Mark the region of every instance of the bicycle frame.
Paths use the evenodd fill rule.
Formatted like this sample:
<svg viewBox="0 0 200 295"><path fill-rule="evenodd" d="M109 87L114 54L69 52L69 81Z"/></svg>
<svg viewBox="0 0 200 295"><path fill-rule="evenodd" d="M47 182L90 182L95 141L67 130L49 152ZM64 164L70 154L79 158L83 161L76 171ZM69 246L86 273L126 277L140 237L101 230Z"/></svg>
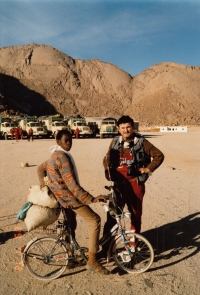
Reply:
<svg viewBox="0 0 200 295"><path fill-rule="evenodd" d="M27 251L30 245L37 241L39 241L41 239L45 238L49 238L53 237L55 238L55 236L44 236L40 237L36 237L28 242L26 246L23 250L21 258L22 267L23 266L25 265L25 256L27 255ZM61 235L55 239L55 244L54 245L48 254L49 257L51 257L51 255L61 240L62 240L62 243L67 247L71 254L72 252L69 246L69 245L62 237L62 235ZM68 258L68 260L70 260L73 258ZM49 260L48 262L50 262Z"/></svg>
<svg viewBox="0 0 200 295"><path fill-rule="evenodd" d="M85 254L88 250L86 247L80 247L76 240L72 237L71 232L70 224L68 223L66 223L64 227L56 238L52 235L53 236L47 236L37 237L28 242L28 243L24 249L22 255L22 264L24 267L25 263L25 257L27 253L29 246L35 242L41 239L50 237L55 238L55 243L51 250L49 251L48 255L50 258L52 253L53 253L57 246L60 242L65 245L68 250L70 254L70 258L69 256L66 260L73 260L80 261L80 257L85 261L87 261ZM67 237L67 241L66 239ZM71 248L70 246L71 244Z"/></svg>
<svg viewBox="0 0 200 295"><path fill-rule="evenodd" d="M83 266L87 263L87 255L88 249L84 247L80 247L76 240L72 237L70 223L65 222L63 223L58 221L58 225L53 228L53 232L51 236L47 236L37 237L30 241L22 252L22 263L23 265L27 264L27 268L32 275L38 279L45 281L54 279L60 276L65 270L69 261L73 261ZM110 258L112 257L116 265L126 272L131 273L141 273L147 270L153 262L154 254L151 244L143 237L135 232L135 230L125 230L125 224L121 221L126 217L130 217L131 212L125 212L117 206L115 191L113 187L109 187L112 192L113 193L106 196L112 205L108 206L105 206L106 211L110 211L113 217L116 221L116 223L99 241L100 246L104 245L106 242L110 242L107 254L107 262L110 262ZM55 272L48 271L48 267L58 267ZM45 269L45 275L42 268L35 268L35 266L43 264ZM47 247L44 245L48 245L49 242L51 247ZM56 231L56 237L54 234ZM40 274L40 269L42 270Z"/></svg>
<svg viewBox="0 0 200 295"><path fill-rule="evenodd" d="M122 216L123 215L130 218L130 213L128 212L122 212L122 214L118 215L116 213L114 218L115 218L117 223L110 229L106 235L99 240L99 245L101 246L111 239L112 239L108 250L107 261L108 262L110 261L111 253L111 249L114 242L117 239L121 236L122 240L124 244L125 249L127 250L130 255L132 255L132 253L127 246L127 241L125 237L125 234L130 233L135 233L135 230L127 230L125 231L123 227L121 222Z"/></svg>

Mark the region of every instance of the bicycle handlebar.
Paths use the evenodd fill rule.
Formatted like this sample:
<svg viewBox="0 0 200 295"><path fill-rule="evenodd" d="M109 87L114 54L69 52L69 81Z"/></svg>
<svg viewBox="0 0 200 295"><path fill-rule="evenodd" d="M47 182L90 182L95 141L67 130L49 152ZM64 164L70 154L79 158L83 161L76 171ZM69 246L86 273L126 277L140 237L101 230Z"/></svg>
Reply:
<svg viewBox="0 0 200 295"><path fill-rule="evenodd" d="M107 205L104 205L104 207L105 211L109 212L113 217L114 218L121 218L122 216L131 218L130 217L131 213L129 212L123 212L123 209L118 206L118 204L116 194L116 190L120 193L114 186L105 186L106 189L112 192L107 195L104 195L108 201L112 204L111 207Z"/></svg>
<svg viewBox="0 0 200 295"><path fill-rule="evenodd" d="M102 195L102 199L107 200L112 204L112 206L104 205L104 207L105 211L110 213L113 217L114 218L122 217L122 216L131 218L130 217L131 213L129 212L123 212L123 211L117 204L117 200L116 195L115 193L117 189L113 186L105 186L106 189L112 192L106 195ZM120 214L117 212L121 211L121 213Z"/></svg>

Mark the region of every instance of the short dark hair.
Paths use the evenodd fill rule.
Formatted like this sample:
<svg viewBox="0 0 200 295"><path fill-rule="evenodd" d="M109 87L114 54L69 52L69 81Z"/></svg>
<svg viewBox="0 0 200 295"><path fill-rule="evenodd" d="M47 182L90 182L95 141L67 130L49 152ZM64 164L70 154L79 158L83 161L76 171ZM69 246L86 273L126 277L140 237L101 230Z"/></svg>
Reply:
<svg viewBox="0 0 200 295"><path fill-rule="evenodd" d="M123 115L123 116L119 118L117 122L117 124L118 128L120 124L129 123L131 123L132 127L134 127L134 120L128 116Z"/></svg>
<svg viewBox="0 0 200 295"><path fill-rule="evenodd" d="M62 130L59 130L57 134L56 135L56 141L61 140L61 139L63 135L67 135L71 137L72 137L72 135L70 131L66 129Z"/></svg>

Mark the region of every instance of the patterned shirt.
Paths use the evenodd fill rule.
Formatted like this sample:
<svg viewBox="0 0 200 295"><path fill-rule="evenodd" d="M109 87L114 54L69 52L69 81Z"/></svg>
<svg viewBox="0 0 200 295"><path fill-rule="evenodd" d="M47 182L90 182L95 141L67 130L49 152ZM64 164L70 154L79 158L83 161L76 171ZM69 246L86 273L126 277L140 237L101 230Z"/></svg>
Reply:
<svg viewBox="0 0 200 295"><path fill-rule="evenodd" d="M44 177L48 176L48 185L50 189L58 200L61 205L66 208L69 207L77 207L88 204L93 203L94 197L82 188L78 183L74 172L74 168L70 158L65 152L61 151L56 151L52 153L51 158L39 166L37 171L40 182L41 185L45 185Z"/></svg>

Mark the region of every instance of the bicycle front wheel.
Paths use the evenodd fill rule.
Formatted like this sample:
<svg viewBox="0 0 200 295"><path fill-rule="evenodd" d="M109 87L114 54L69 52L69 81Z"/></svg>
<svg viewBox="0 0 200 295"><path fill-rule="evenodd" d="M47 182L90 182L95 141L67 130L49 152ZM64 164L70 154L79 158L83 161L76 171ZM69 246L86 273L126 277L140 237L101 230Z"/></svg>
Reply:
<svg viewBox="0 0 200 295"><path fill-rule="evenodd" d="M41 237L31 243L25 253L25 264L27 268L31 275L38 279L43 281L47 281L55 279L59 277L66 269L69 259L68 261L69 256L67 247L60 241L57 244L57 238L51 237Z"/></svg>
<svg viewBox="0 0 200 295"><path fill-rule="evenodd" d="M152 247L148 240L142 236L138 234L134 233L125 233L124 236L126 240L127 249L125 248L124 243L121 236L118 237L114 242L111 249L111 255L113 258L116 264L123 270L129 273L133 273L137 274L142 273L148 270L152 264L154 259L154 252Z"/></svg>

